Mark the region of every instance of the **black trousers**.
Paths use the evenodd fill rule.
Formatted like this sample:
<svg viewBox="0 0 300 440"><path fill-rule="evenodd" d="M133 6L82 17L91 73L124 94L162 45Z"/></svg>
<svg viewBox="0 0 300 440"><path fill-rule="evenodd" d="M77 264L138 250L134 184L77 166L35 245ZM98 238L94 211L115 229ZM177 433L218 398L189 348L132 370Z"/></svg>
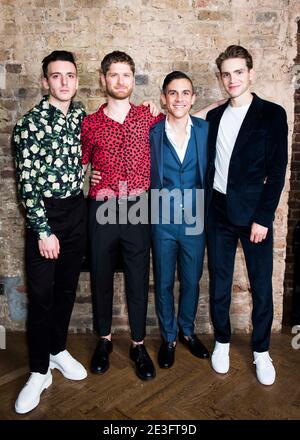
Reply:
<svg viewBox="0 0 300 440"><path fill-rule="evenodd" d="M44 374L48 371L50 353L55 355L66 348L66 342L69 323L75 299L77 285L85 247L86 225L86 206L83 194L65 199L44 199L45 206L50 227L60 242L60 253L58 259L47 259L41 256L38 247L38 239L31 229L27 229L25 255L28 290L28 308L27 331L29 354L30 371Z"/></svg>
<svg viewBox="0 0 300 440"><path fill-rule="evenodd" d="M252 338L252 351L262 352L268 350L273 316L272 281L273 259L273 231L271 226L268 230L266 239L259 243L250 242L251 226L236 226L231 223L227 215L226 196L214 191L213 199L210 207L207 225L208 259L210 278L210 302L211 316L215 334L215 338L218 342L225 343L230 342L231 329L229 313L235 256L239 238L243 249L252 295L252 323L253 327Z"/></svg>
<svg viewBox="0 0 300 440"><path fill-rule="evenodd" d="M125 279L125 287L131 336L134 341L138 342L143 340L145 336L149 281L150 243L150 224L131 224L128 220L127 224L120 224L118 220L115 224L99 224L96 218L97 210L103 202L90 199L89 220L89 238L91 245L91 274L94 320L94 328L100 337L111 334L113 297L113 288L114 274L117 266L119 249L121 249L123 259ZM127 201L128 210L133 202ZM118 212L118 203L116 207Z"/></svg>

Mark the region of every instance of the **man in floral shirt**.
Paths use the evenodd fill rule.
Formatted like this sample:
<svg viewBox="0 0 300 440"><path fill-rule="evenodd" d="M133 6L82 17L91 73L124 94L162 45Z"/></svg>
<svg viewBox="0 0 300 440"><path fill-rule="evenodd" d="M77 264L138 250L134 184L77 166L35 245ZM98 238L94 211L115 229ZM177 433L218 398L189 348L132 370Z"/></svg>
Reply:
<svg viewBox="0 0 300 440"><path fill-rule="evenodd" d="M41 102L20 119L14 128L13 139L15 150L19 195L26 212L26 239L25 256L28 287L28 316L27 325L30 369L31 373L30 378L20 393L15 405L16 412L24 414L39 405L41 392L52 384L51 369L56 368L68 379L77 380L84 379L87 375L85 368L69 354L65 347L69 323L74 303L79 274L85 247L85 205L82 192L83 176L81 161L80 131L82 119L85 115L84 109L74 106L72 99L76 92L78 84L76 64L72 53L65 51L55 51L43 59L43 86L50 93Z"/></svg>

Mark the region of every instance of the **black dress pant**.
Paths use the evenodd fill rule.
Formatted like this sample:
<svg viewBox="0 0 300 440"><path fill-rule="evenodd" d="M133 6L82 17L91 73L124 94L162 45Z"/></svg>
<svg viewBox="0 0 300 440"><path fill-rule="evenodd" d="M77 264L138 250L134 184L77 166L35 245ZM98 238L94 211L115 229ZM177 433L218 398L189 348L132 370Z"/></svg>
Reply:
<svg viewBox="0 0 300 440"><path fill-rule="evenodd" d="M99 336L105 336L111 333L112 317L114 274L117 266L119 249L121 249L123 259L125 279L125 287L131 336L134 341L138 342L143 340L145 336L149 281L150 247L150 224L132 224L128 220L125 225L118 222L118 214L116 224L99 224L96 218L97 210L103 202L90 199L89 222L89 238L91 245L91 273L94 319L94 328ZM132 202L126 201L129 211ZM116 209L118 212L118 202L116 202Z"/></svg>
<svg viewBox="0 0 300 440"><path fill-rule="evenodd" d="M85 247L86 225L86 206L83 195L63 199L44 199L47 216L52 232L56 235L60 243L60 251L58 259L46 259L40 255L37 237L30 228L26 230L26 244L25 255L28 290L28 308L27 331L29 354L30 371L45 374L49 366L49 354L56 354L65 349L69 323L75 299L77 286Z"/></svg>
<svg viewBox="0 0 300 440"><path fill-rule="evenodd" d="M269 349L270 336L273 316L272 281L273 259L273 234L272 225L268 230L266 239L259 243L250 242L251 226L237 226L231 223L227 215L226 196L214 191L213 199L210 206L207 227L208 258L210 277L210 305L211 315L216 341L227 344L230 340L231 330L229 313L235 256L239 239L244 253L251 290L252 298L252 323L253 327L252 338L252 351L262 352Z"/></svg>

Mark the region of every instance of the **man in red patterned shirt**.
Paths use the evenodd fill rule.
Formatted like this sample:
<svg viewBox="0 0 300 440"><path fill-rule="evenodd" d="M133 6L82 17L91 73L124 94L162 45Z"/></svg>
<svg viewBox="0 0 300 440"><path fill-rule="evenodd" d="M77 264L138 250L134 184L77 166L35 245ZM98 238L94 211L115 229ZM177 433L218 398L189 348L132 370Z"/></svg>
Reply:
<svg viewBox="0 0 300 440"><path fill-rule="evenodd" d="M91 362L91 372L101 374L105 373L109 367L109 355L112 350L111 333L113 294L113 280L116 267L119 246L121 248L124 266L128 311L132 342L130 349L130 358L134 361L137 375L143 380L155 378L155 368L144 344L148 295L150 244L150 226L148 221L135 224L121 218L121 211L137 202L135 196L145 201L150 184L150 158L149 131L151 126L163 118L163 114L153 118L148 107L133 105L130 100L134 85L135 66L133 59L124 52L114 51L103 58L101 65L101 82L107 93L107 103L101 106L97 112L86 117L83 122L81 135L84 167L90 162L95 170L101 171L101 179L97 185L91 187L89 193L90 201L89 226L91 249L91 272L94 320L94 328L100 337ZM110 201L115 208L116 221L103 222L99 217L100 207Z"/></svg>

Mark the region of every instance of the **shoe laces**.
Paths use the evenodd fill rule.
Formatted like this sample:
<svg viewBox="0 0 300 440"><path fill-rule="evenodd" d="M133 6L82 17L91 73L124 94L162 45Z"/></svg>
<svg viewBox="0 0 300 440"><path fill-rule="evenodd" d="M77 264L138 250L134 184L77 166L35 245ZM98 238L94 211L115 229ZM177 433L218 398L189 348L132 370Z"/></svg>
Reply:
<svg viewBox="0 0 300 440"><path fill-rule="evenodd" d="M146 350L146 349L143 344L139 344L134 347L138 352L137 360L140 362L145 361L147 361L149 358L149 356Z"/></svg>
<svg viewBox="0 0 300 440"><path fill-rule="evenodd" d="M106 355L109 348L108 347L110 346L111 342L109 339L105 338L101 338L98 343L97 348L97 349L101 355Z"/></svg>
<svg viewBox="0 0 300 440"><path fill-rule="evenodd" d="M254 359L253 364L258 365L262 368L266 368L270 366L270 362L271 364L273 361L269 355L269 353L258 353L255 360Z"/></svg>

